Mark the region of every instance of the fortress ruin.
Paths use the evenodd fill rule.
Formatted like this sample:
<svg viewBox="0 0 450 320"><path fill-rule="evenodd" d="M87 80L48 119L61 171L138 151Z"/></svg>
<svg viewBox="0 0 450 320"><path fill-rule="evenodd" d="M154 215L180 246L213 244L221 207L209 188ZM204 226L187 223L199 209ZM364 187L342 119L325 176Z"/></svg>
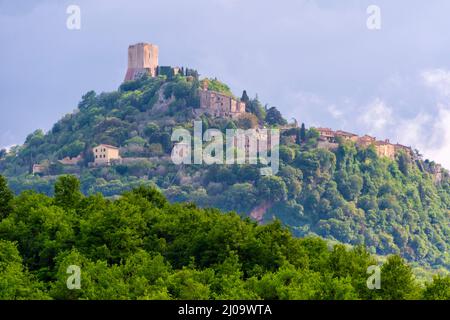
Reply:
<svg viewBox="0 0 450 320"><path fill-rule="evenodd" d="M182 69L178 67L164 66L159 66L159 49L157 45L146 43L137 43L128 47L128 66L124 81L131 81L136 80L145 75L152 77L160 75L164 75L172 77L180 73ZM199 90L200 104L199 112L208 113L216 117L230 117L234 118L246 112L245 109L245 103L240 100L219 92L208 90L207 84Z"/></svg>

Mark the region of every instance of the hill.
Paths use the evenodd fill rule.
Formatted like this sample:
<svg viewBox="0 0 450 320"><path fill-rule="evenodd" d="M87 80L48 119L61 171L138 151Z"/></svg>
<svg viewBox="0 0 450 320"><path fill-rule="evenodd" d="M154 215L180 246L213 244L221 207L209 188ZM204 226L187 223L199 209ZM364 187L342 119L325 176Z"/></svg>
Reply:
<svg viewBox="0 0 450 320"><path fill-rule="evenodd" d="M193 202L202 207L213 207L226 211L235 211L243 216L252 216L264 224L278 218L297 236L315 235L348 244L366 246L370 253L382 255L399 254L414 265L450 268L448 249L450 244L449 214L450 204L450 176L432 161L417 159L401 151L393 159L378 156L374 146L360 147L353 142L341 139L333 149L320 147L320 133L313 128L303 129L286 122L276 108L263 107L257 98L251 99L243 95L248 113L238 118L218 117L199 112L199 90L202 84L197 77L177 75L173 77L147 77L123 83L117 91L98 94L90 92L84 95L76 111L63 117L48 133L38 130L28 136L24 144L0 155L0 173L8 178L10 186L17 194L29 188L52 196L57 175L70 173L79 176L82 192L87 195L99 192L108 197L117 196L140 185L157 186L173 202ZM257 165L174 165L170 159L172 144L170 137L173 129L182 127L193 131L193 119L201 119L204 129L217 128L223 131L227 128L265 126L283 128L280 149L280 172L275 176L261 176ZM113 166L89 167L93 159L92 147L102 143L120 147L121 156L130 160ZM215 79L209 79L210 88L231 96L229 88ZM64 165L57 160L80 155L82 159L78 165ZM31 175L34 163L43 167L40 175Z"/></svg>

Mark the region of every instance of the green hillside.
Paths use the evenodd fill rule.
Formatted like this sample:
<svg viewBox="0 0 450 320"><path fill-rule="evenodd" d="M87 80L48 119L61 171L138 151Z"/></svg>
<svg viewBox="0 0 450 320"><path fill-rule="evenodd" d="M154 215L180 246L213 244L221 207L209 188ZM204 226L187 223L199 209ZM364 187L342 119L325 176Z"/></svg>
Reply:
<svg viewBox="0 0 450 320"><path fill-rule="evenodd" d="M55 187L55 196L51 198L28 190L15 198L6 185L6 181L0 176L0 299L310 299L450 299L450 277L437 276L422 286L415 280L410 267L398 256L390 256L381 268L382 287L375 291L367 288L367 268L379 262L362 247L347 250L342 244L329 248L324 240L311 237L301 239L294 237L277 222L261 226L234 213L223 213L215 209L200 209L192 204L171 204L155 189L141 187L125 194L118 200L110 201L99 195L84 197L79 190L79 182L74 176L59 177ZM75 267L81 271L78 290L68 287L70 272Z"/></svg>
<svg viewBox="0 0 450 320"><path fill-rule="evenodd" d="M63 117L48 133L38 130L28 136L24 144L13 148L9 153L0 152L0 173L8 178L9 184L17 195L28 188L51 196L58 175L70 173L79 177L82 191L86 196L100 192L107 197L116 196L141 185L158 187L171 202L193 202L201 207L212 207L227 211L234 211L245 217L251 214L265 223L277 218L297 236L314 235L352 245L364 245L370 253L380 255L399 254L415 266L450 269L449 247L450 179L446 171L438 171L435 162L412 159L408 154L399 153L396 160L379 158L373 148L357 148L353 142L341 141L337 150L333 151L318 148L318 132L314 129L303 129L288 125L276 108L263 107L257 98L251 99L243 95L249 114L235 120L198 115L200 82L197 78L178 76L170 80L164 77L142 79L122 84L117 91L98 94L90 92L84 95L76 111ZM192 131L193 119L202 119L204 129L249 128L258 125L283 127L280 150L280 172L275 176L260 176L257 165L207 165L175 166L170 160L172 130L181 126ZM133 158L133 162L107 167L91 168L88 164L93 161L91 148L101 143L120 146L122 157ZM65 157L74 157L80 154L84 157L79 166L65 166L56 161ZM231 95L230 88L216 80L210 80L210 87ZM41 177L31 174L32 165L38 163L46 168Z"/></svg>

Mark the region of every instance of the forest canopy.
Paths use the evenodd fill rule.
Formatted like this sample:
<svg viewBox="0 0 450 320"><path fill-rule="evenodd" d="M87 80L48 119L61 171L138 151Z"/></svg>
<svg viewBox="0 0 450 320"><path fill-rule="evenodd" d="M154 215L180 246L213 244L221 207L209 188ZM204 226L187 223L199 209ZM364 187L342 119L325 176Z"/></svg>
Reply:
<svg viewBox="0 0 450 320"><path fill-rule="evenodd" d="M4 178L0 177L0 299L450 299L450 277L437 276L423 286L416 281L410 267L397 255L390 256L381 266L381 289L369 290L367 286L367 268L381 263L362 246L350 248L340 244L332 246L318 237L296 238L277 221L262 225L231 212L224 213L216 209L202 209L191 203L169 203L157 188L140 186L114 200L108 199L99 194L84 196L80 191L80 182L74 176L60 176L56 182L53 198L30 190L16 196L10 191ZM76 265L81 269L80 289L67 289L68 267Z"/></svg>

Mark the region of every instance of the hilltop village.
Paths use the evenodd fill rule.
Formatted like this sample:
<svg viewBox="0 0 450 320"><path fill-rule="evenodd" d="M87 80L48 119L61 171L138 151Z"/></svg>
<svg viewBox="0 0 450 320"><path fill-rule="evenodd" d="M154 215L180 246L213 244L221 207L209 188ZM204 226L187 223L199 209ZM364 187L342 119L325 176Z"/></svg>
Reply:
<svg viewBox="0 0 450 320"><path fill-rule="evenodd" d="M133 82L145 76L151 78L162 77L171 78L182 75L190 81L199 76L195 70L169 66L160 66L159 61L159 49L157 45L146 43L137 43L128 47L128 64L123 83ZM392 144L387 140L381 141L368 135L361 136L340 130L334 131L331 128L314 128L319 132L318 147L330 150L334 150L338 147L340 139L354 142L359 148L365 148L374 145L378 157L385 157L394 160L397 154L402 151L414 158L415 155L411 148L400 144ZM208 81L203 80L198 90L199 106L194 111L197 117L205 114L217 118L238 119L247 115L245 102L229 94L209 89ZM115 146L105 142L91 148L92 160L88 163L88 167L98 167L115 165L142 160L143 158L121 156L121 146ZM298 138L292 129L299 129L297 123L293 124L286 124L278 126L286 141L294 143ZM57 162L66 167L73 167L85 162L82 152L76 157L64 157ZM47 175L49 163L34 163L31 169L32 174ZM160 104L164 106L164 98L160 95Z"/></svg>
<svg viewBox="0 0 450 320"><path fill-rule="evenodd" d="M381 141L376 139L376 138L369 135L359 136L353 133L343 131L339 130L335 131L329 128L320 128L316 128L320 135L318 146L323 148L330 149L336 149L338 146L338 140L341 139L351 141L355 143L358 147L362 148L366 148L372 145L375 147L376 152L379 157L386 157L394 160L396 155L401 151L403 151L408 155L414 157L415 155L411 147L405 146L397 143L392 145L388 139Z"/></svg>

